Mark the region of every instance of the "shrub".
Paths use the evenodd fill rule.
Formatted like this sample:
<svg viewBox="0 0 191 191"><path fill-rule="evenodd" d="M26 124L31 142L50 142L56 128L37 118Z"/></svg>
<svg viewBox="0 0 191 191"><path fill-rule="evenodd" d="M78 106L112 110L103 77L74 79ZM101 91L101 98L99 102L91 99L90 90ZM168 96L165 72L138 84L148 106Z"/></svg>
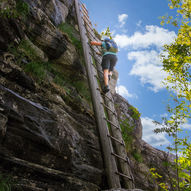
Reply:
<svg viewBox="0 0 191 191"><path fill-rule="evenodd" d="M142 156L137 150L133 150L131 153L134 158L137 162L143 162L143 160Z"/></svg>
<svg viewBox="0 0 191 191"><path fill-rule="evenodd" d="M10 178L6 177L5 177L2 175L0 175L0 191L11 191L11 183L12 185Z"/></svg>
<svg viewBox="0 0 191 191"><path fill-rule="evenodd" d="M133 130L134 127L129 125L129 120L127 119L123 120L125 121L120 122L121 132L122 130L122 136L124 141L126 145L127 150L130 150L131 149L131 145L133 140L132 134Z"/></svg>
<svg viewBox="0 0 191 191"><path fill-rule="evenodd" d="M12 4L6 0L2 0L2 2L0 4L0 16L8 18L17 18L19 17L26 18L26 17L29 13L29 5L25 2L22 0L17 0L16 3L17 4Z"/></svg>
<svg viewBox="0 0 191 191"><path fill-rule="evenodd" d="M132 117L134 120L138 120L141 114L139 113L138 109L132 106L130 106L129 109L131 113Z"/></svg>

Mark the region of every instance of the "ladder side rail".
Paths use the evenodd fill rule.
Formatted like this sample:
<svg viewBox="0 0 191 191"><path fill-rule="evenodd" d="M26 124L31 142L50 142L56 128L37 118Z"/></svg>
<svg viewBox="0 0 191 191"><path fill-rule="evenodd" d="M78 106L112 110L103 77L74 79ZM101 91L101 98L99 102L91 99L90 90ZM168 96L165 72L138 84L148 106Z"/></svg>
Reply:
<svg viewBox="0 0 191 191"><path fill-rule="evenodd" d="M105 120L104 122L103 116L105 115L104 110L100 103L101 101L101 96L97 90L97 88L95 85L95 81L97 81L92 74L91 61L92 63L90 55L89 56L90 49L87 45L87 38L85 35L85 29L83 26L82 19L80 13L79 5L78 0L75 0L76 13L77 15L79 29L82 43L84 56L85 60L87 73L92 99L95 116L100 136L100 140L101 142L104 160L104 162L106 170L106 174L108 182L110 188L121 188L120 180L118 175L115 175L115 171L117 170L116 162L114 157L111 157L111 153L113 152L111 142L107 136L108 132L107 124Z"/></svg>

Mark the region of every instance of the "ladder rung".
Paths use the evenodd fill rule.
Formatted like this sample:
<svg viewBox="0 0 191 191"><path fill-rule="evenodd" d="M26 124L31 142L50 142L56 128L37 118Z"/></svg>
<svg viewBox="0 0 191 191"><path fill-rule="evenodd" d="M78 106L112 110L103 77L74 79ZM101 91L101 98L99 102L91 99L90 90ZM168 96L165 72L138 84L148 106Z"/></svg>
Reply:
<svg viewBox="0 0 191 191"><path fill-rule="evenodd" d="M113 140L119 143L124 146L125 146L123 142L120 141L114 137L110 135L106 135L109 137Z"/></svg>
<svg viewBox="0 0 191 191"><path fill-rule="evenodd" d="M88 16L88 11L84 5L85 4L81 3L81 7L86 13Z"/></svg>
<svg viewBox="0 0 191 191"><path fill-rule="evenodd" d="M93 57L95 56L90 52L89 54ZM95 54L101 57L102 57L102 56L98 54L95 52ZM95 58L96 62L98 62L100 61L97 61ZM88 45L91 45L89 42ZM95 51L95 50L94 49L94 51Z"/></svg>
<svg viewBox="0 0 191 191"><path fill-rule="evenodd" d="M102 74L103 74L103 72L99 70L97 71Z"/></svg>
<svg viewBox="0 0 191 191"><path fill-rule="evenodd" d="M83 17L86 17L84 18L86 19L83 18L83 20L88 22L88 23L92 24L90 20L89 15L85 13L85 12L82 8Z"/></svg>
<svg viewBox="0 0 191 191"><path fill-rule="evenodd" d="M114 101L105 94L103 93L101 94L111 102L114 103L112 102Z"/></svg>
<svg viewBox="0 0 191 191"><path fill-rule="evenodd" d="M93 52L89 52L89 54L93 57L95 56L91 53ZM88 44L89 45L90 45L89 41Z"/></svg>
<svg viewBox="0 0 191 191"><path fill-rule="evenodd" d="M101 61L100 63L97 59L97 63L101 65ZM100 56L102 57L101 54ZM94 51L95 51L95 50L94 49Z"/></svg>
<svg viewBox="0 0 191 191"><path fill-rule="evenodd" d="M94 33L93 31L92 28L89 27L91 27L88 23L89 21L84 20L84 24L88 35L91 36L93 37L91 38L93 38L97 41L99 41L95 38ZM91 24L91 23L90 22L90 24ZM92 35L92 33L93 33L93 34Z"/></svg>
<svg viewBox="0 0 191 191"><path fill-rule="evenodd" d="M89 36L90 32L89 35L85 26L84 24L85 31L86 30L85 34L88 39L88 40L92 41ZM93 40L99 41L94 37L91 33L91 37L93 38ZM88 41L88 45L95 51L91 46L92 46Z"/></svg>
<svg viewBox="0 0 191 191"><path fill-rule="evenodd" d="M98 72L101 74L103 74L103 72L97 69L97 66L96 66L92 63L93 66L97 71ZM103 81L103 80L102 79L102 81Z"/></svg>
<svg viewBox="0 0 191 191"><path fill-rule="evenodd" d="M104 81L101 79L96 75L93 76L98 80L99 80L100 84L101 83Z"/></svg>
<svg viewBox="0 0 191 191"><path fill-rule="evenodd" d="M97 68L93 63L91 64L93 65L95 69L97 69L97 72L98 72L102 74L103 72L99 70ZM103 81L103 80L102 79L102 81Z"/></svg>
<svg viewBox="0 0 191 191"><path fill-rule="evenodd" d="M102 90L99 88L96 89L101 93L102 93Z"/></svg>
<svg viewBox="0 0 191 191"><path fill-rule="evenodd" d="M97 68L94 64L93 62L92 64L95 69L97 69Z"/></svg>
<svg viewBox="0 0 191 191"><path fill-rule="evenodd" d="M92 46L91 44L90 44L92 48L94 52L96 52L96 50L95 50L96 48L97 50L98 48L99 52L101 52L100 48L97 46L96 46L95 49L93 47ZM102 57L102 53L101 55L96 54L101 57Z"/></svg>
<svg viewBox="0 0 191 191"><path fill-rule="evenodd" d="M116 172L116 174L129 179L129 180L133 181L133 179L127 175L124 174L119 172Z"/></svg>
<svg viewBox="0 0 191 191"><path fill-rule="evenodd" d="M128 163L127 159L124 158L114 153L111 153L111 154L120 159Z"/></svg>
<svg viewBox="0 0 191 191"><path fill-rule="evenodd" d="M81 9L82 10L83 16L85 16L88 21L90 22L89 14L88 14L87 10L83 8L83 5Z"/></svg>
<svg viewBox="0 0 191 191"><path fill-rule="evenodd" d="M130 166L130 160L128 156L126 156L128 165Z"/></svg>
<svg viewBox="0 0 191 191"><path fill-rule="evenodd" d="M96 70L101 74L103 74L103 72L99 70ZM94 65L94 66L96 69L98 68ZM93 64L92 63L92 65L93 65Z"/></svg>
<svg viewBox="0 0 191 191"><path fill-rule="evenodd" d="M121 128L116 125L112 122L104 117L105 120L113 126L117 128L117 129L121 131Z"/></svg>
<svg viewBox="0 0 191 191"><path fill-rule="evenodd" d="M88 41L87 43L88 45L92 51L96 53L96 55L100 56L101 57L103 56L98 54L97 55L96 51ZM100 65L102 63L96 59L96 63L97 61ZM95 47L99 50L97 51L100 51L98 47ZM93 56L94 58L94 56L91 52L91 56Z"/></svg>
<svg viewBox="0 0 191 191"><path fill-rule="evenodd" d="M89 27L90 30L93 32L94 35L96 35L94 34L94 30L92 29L93 26L91 26L92 24L89 17L88 14L85 13L85 14L82 15L86 17L86 20L83 19L85 24L86 23ZM91 33L91 36L94 38L94 40L98 41L99 39L92 35ZM80 11L83 13L83 10ZM86 21L88 21L88 23ZM88 25L91 24L91 25ZM89 24L88 23L89 23Z"/></svg>
<svg viewBox="0 0 191 191"><path fill-rule="evenodd" d="M83 25L85 28L86 29L86 36L88 36L88 37L91 36L93 39L97 41L101 41L95 37L92 33L89 32L89 30L87 29L87 26L90 27L84 20L84 24ZM86 25L87 25L87 26ZM91 30L91 29L90 29ZM92 31L93 32L93 31Z"/></svg>
<svg viewBox="0 0 191 191"><path fill-rule="evenodd" d="M89 42L87 42L91 50L95 52L96 53L96 51ZM97 61L100 65L102 63L97 60ZM102 55L98 55L97 53L98 56L102 57ZM92 53L91 56L93 56Z"/></svg>
<svg viewBox="0 0 191 191"><path fill-rule="evenodd" d="M101 104L111 112L113 113L113 115L117 116L116 112L112 111L108 106L101 102Z"/></svg>
<svg viewBox="0 0 191 191"><path fill-rule="evenodd" d="M93 55L92 52L89 52L89 54L93 57L95 57L94 53ZM98 60L94 58L95 60L95 62L100 62ZM99 55L95 52L96 55L100 56L102 55ZM90 45L89 42L88 45ZM92 47L91 46L91 48L92 48Z"/></svg>
<svg viewBox="0 0 191 191"><path fill-rule="evenodd" d="M101 82L103 82L103 80L102 80L96 75L94 75L95 79L96 77L98 81L99 80Z"/></svg>

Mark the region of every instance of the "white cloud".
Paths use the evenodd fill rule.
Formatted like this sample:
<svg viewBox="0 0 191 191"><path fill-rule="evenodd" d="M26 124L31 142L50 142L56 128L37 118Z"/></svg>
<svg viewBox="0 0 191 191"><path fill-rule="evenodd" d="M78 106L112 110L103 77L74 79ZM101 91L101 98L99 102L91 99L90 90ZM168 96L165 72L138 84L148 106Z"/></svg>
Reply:
<svg viewBox="0 0 191 191"><path fill-rule="evenodd" d="M155 92L163 88L161 81L168 75L162 70L161 62L159 57L159 53L155 52L157 51L151 50L153 51L133 51L129 53L128 54L128 59L131 60L135 60L135 62L130 72L131 75L135 75L139 77L140 77L141 83L144 84L149 84L151 85L150 89L151 89Z"/></svg>
<svg viewBox="0 0 191 191"><path fill-rule="evenodd" d="M157 92L161 89L164 88L162 84L162 82L167 75L163 70L162 72L162 65L161 61L159 57L160 51L161 51L164 44L168 44L173 42L176 36L175 32L174 31L170 31L161 27L152 25L147 25L145 28L145 32L136 32L131 36L124 34L116 34L114 38L120 48L127 48L131 50L128 54L128 59L135 62L130 72L131 75L135 75L139 77L142 84L149 84L150 86L149 88L155 92ZM138 23L141 24L141 21Z"/></svg>
<svg viewBox="0 0 191 191"><path fill-rule="evenodd" d="M142 21L140 20L136 23L137 27L140 27L142 23Z"/></svg>
<svg viewBox="0 0 191 191"><path fill-rule="evenodd" d="M183 123L185 124L181 125L181 128L186 129L187 129L191 130L191 124L187 123Z"/></svg>
<svg viewBox="0 0 191 191"><path fill-rule="evenodd" d="M143 140L145 140L145 141L153 146L167 145L171 143L169 141L166 137L166 134L164 133L155 134L153 131L155 128L156 127L154 123L153 124L153 119L152 119L148 117L145 117L141 118L141 119L143 127Z"/></svg>
<svg viewBox="0 0 191 191"><path fill-rule="evenodd" d="M122 28L124 25L128 17L128 15L126 14L122 14L118 15L118 20L120 24L120 28Z"/></svg>
<svg viewBox="0 0 191 191"><path fill-rule="evenodd" d="M173 31L168 31L168 30L157 26L151 25L147 25L146 28L146 33L136 32L131 36L130 36L123 34L117 34L114 39L117 43L119 47L123 48L128 47L135 49L144 48L148 48L153 45L157 47L157 48L161 48L164 44L168 44L172 42L176 36L175 32Z"/></svg>
<svg viewBox="0 0 191 191"><path fill-rule="evenodd" d="M129 92L125 86L121 85L120 85L116 87L116 92L122 96L125 97L133 97L133 95L129 93Z"/></svg>
<svg viewBox="0 0 191 191"><path fill-rule="evenodd" d="M161 118L165 117L164 118L168 117L168 114L166 113L164 113L160 115Z"/></svg>

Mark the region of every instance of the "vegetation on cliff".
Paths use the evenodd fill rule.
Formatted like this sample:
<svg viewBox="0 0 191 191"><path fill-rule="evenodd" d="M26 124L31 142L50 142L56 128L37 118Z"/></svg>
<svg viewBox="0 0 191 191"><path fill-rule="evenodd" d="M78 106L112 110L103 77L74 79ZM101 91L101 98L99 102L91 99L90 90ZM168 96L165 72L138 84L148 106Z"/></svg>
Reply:
<svg viewBox="0 0 191 191"><path fill-rule="evenodd" d="M165 55L162 55L163 65L163 69L168 75L164 82L167 88L171 93L172 102L167 106L167 110L170 116L163 118L162 128L159 128L155 130L156 133L165 132L173 138L173 142L172 146L168 147L169 151L175 153L176 157L173 164L168 164L168 168L174 168L176 172L176 178L169 177L171 184L170 186L163 186L163 190L183 191L187 191L191 190L191 144L189 136L187 137L182 137L181 133L182 131L182 127L191 117L191 93L190 89L191 75L190 71L191 57L191 1L189 0L179 1L181 0L170 0L169 7L177 11L177 15L176 19L171 16L163 16L161 24L167 23L168 24L170 23L177 27L179 27L177 36L173 44L163 46L165 49Z"/></svg>

